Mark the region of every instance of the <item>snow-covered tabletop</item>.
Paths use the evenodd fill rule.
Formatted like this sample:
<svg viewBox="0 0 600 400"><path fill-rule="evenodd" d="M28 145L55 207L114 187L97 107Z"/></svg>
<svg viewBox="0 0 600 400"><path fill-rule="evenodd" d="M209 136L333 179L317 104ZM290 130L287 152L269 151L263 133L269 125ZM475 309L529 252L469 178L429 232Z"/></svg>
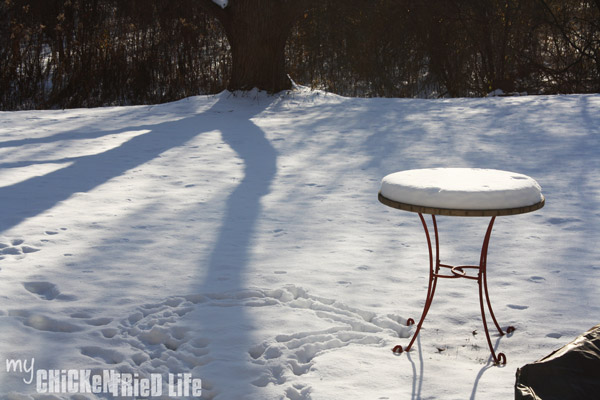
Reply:
<svg viewBox="0 0 600 400"><path fill-rule="evenodd" d="M543 207L545 200L540 186L534 179L522 174L501 170L469 168L432 168L409 170L393 173L383 178L379 195L380 201L389 206L409 211L441 215L472 216L490 216L518 214L533 211Z"/></svg>

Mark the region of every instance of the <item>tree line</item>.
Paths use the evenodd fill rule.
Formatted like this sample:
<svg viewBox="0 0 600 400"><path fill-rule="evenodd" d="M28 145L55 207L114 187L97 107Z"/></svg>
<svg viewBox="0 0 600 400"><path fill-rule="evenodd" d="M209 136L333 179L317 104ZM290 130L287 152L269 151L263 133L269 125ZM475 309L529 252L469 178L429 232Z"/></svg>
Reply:
<svg viewBox="0 0 600 400"><path fill-rule="evenodd" d="M260 54L269 43L283 55L276 60L296 83L348 96L404 97L482 96L494 90L532 94L579 93L600 92L600 0L330 0L326 1L254 0L230 0L224 11L209 0L0 0L0 110L61 108L160 103L198 94L216 93L224 89L247 89L253 81L244 81L244 72L235 61L249 54ZM246 65L247 70L266 70L268 63ZM260 40L245 40L253 31ZM283 86L275 86L262 88L273 91Z"/></svg>

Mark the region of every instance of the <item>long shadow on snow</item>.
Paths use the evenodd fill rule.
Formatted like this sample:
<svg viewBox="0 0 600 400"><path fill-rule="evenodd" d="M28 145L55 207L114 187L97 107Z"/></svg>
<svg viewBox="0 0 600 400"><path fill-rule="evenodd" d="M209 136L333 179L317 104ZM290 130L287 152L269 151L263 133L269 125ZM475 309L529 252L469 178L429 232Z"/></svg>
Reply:
<svg viewBox="0 0 600 400"><path fill-rule="evenodd" d="M261 201L262 197L268 194L277 169L277 153L266 138L264 132L250 120L252 115L238 119L232 130L220 128L222 139L244 162L244 177L227 198L222 222L216 242L208 258L207 266L200 266L205 275L198 286L192 284L189 290L198 293L208 294L215 293L235 296L246 288L245 278L249 268L250 257L256 226L262 212ZM256 388L248 384L249 350L254 343L250 342L253 323L247 313L247 308L240 304L220 308L218 320L200 320L199 328L210 326L214 332L246 332L238 343L225 343L220 337L211 337L210 353L215 354L217 359L204 367L202 379L208 382L214 381L215 394L227 395L219 385L227 385L229 392L240 393L250 397ZM238 371L244 371L240 379L236 378ZM229 351L230 347L241 351ZM223 376L223 371L227 371L227 376Z"/></svg>
<svg viewBox="0 0 600 400"><path fill-rule="evenodd" d="M10 186L0 187L0 202L3 208L3 212L0 218L0 232L4 232L26 220L50 209L74 194L88 192L131 169L157 158L162 153L183 144L204 132L217 129L209 110L200 115L154 125L136 126L128 126L118 130L86 133L80 135L86 139L118 134L134 130L149 130L149 132L132 138L119 146L98 154L47 161L56 163L69 162L69 166L41 176L33 177ZM37 161L0 165L4 167L24 166L43 162ZM73 134L63 134L70 138Z"/></svg>
<svg viewBox="0 0 600 400"><path fill-rule="evenodd" d="M152 125L134 125L113 131L94 132L81 134L85 139L122 133L132 130L149 130L149 132L132 138L119 146L98 154L47 161L19 162L3 166L11 167L50 162L56 163L69 162L69 166L44 175L31 178L13 185L0 187L0 202L4 210L0 218L0 232L3 232L30 218L45 212L75 194L88 192L131 169L135 168L158 157L163 153L171 149L182 145L202 133L214 130L220 130L224 127L219 123L225 95L220 100L201 114L179 120ZM247 131L244 141L257 140L255 144L249 143L248 151L240 146L241 139L237 139L234 132L223 132L223 138L245 161L247 175L232 198L245 197L252 191L256 196L268 189L275 170L275 151L264 138L263 132L250 121L251 117L265 108L267 104L261 107L252 107L250 113L239 126L241 131ZM243 215L252 215L252 198L245 204L236 204L241 208L247 208ZM264 172L265 179L255 179L257 175ZM248 187L250 183L258 185L253 190ZM250 153L259 152L255 160ZM75 136L71 134L64 134L70 138Z"/></svg>
<svg viewBox="0 0 600 400"><path fill-rule="evenodd" d="M269 193L271 184L276 173L277 153L266 138L264 132L251 121L252 117L265 109L270 103L259 106L253 103L247 108L228 115L235 122L224 125L221 113L227 96L222 94L220 100L209 109L197 115L180 120L153 125L130 127L136 130L146 129L150 132L133 138L116 148L94 155L70 158L71 165L43 176L35 177L14 185L0 188L0 197L4 210L0 223L0 232L6 231L27 219L45 212L76 193L88 192L131 169L157 158L164 152L181 145L203 133L217 130L221 132L223 141L237 153L244 163L244 178L227 199L224 217L216 243L210 255L204 280L189 288L199 293L213 293L219 291L238 291L244 289L244 275L248 266L252 239L261 210L260 202L263 196ZM202 321L203 324L231 325L232 329L251 324L243 307L222 307L218 321ZM247 353L243 352L237 360L227 360L232 365L240 366L247 362ZM250 348L249 338L247 334L238 345ZM128 131L130 126L117 131L103 132L104 136ZM245 387L245 393L249 394L253 387ZM101 136L92 132L91 137Z"/></svg>
<svg viewBox="0 0 600 400"><path fill-rule="evenodd" d="M247 265L249 258L249 252L256 224L261 212L261 198L269 193L271 184L276 174L276 163L277 155L275 150L266 138L263 131L250 121L250 114L247 119L240 119L234 130L221 129L222 139L244 161L244 177L226 201L225 214L216 244L210 256L206 278L202 286L209 291L215 287L216 282L229 272L234 276L228 278L228 286L232 289L242 288L241 274Z"/></svg>

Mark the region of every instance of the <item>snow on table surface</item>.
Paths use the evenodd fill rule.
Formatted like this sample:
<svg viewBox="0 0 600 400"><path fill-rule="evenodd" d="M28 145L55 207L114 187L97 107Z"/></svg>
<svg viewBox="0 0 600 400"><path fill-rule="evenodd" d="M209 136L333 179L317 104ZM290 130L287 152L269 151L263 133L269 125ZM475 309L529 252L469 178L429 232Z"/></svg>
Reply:
<svg viewBox="0 0 600 400"><path fill-rule="evenodd" d="M402 203L427 207L464 210L495 210L529 206L538 203L543 199L540 186L534 179L522 174L501 170L477 168L427 168L401 171L387 175L382 179L381 188L381 194L388 199Z"/></svg>

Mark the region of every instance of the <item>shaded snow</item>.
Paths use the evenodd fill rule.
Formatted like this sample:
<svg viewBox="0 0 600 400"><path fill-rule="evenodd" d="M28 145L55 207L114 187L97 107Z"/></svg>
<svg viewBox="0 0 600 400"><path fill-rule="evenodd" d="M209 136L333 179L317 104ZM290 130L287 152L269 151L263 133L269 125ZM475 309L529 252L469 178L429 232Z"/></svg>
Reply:
<svg viewBox="0 0 600 400"><path fill-rule="evenodd" d="M202 380L204 399L297 399L512 398L515 368L549 354L595 324L600 311L599 203L600 95L498 97L448 100L355 99L304 90L271 97L255 92L243 97L225 93L154 106L0 113L0 333L0 364L9 359L35 359L35 369L109 369L140 374L191 373ZM480 322L476 283L464 280L441 280L431 311L412 352L395 357L390 350L396 344L406 345L413 328L406 328L406 318L419 318L427 288L427 247L417 215L383 206L376 199L382 177L400 170L449 166L509 170L533 177L543 188L547 206L533 213L496 219L488 256L490 294L499 324L518 328L510 337L491 336L495 346L507 355L507 366L493 367ZM476 262L487 219L439 217L442 261L458 265ZM0 397L8 399L75 398L68 394L41 398L24 380L28 375L0 370ZM81 394L77 399L105 397Z"/></svg>

